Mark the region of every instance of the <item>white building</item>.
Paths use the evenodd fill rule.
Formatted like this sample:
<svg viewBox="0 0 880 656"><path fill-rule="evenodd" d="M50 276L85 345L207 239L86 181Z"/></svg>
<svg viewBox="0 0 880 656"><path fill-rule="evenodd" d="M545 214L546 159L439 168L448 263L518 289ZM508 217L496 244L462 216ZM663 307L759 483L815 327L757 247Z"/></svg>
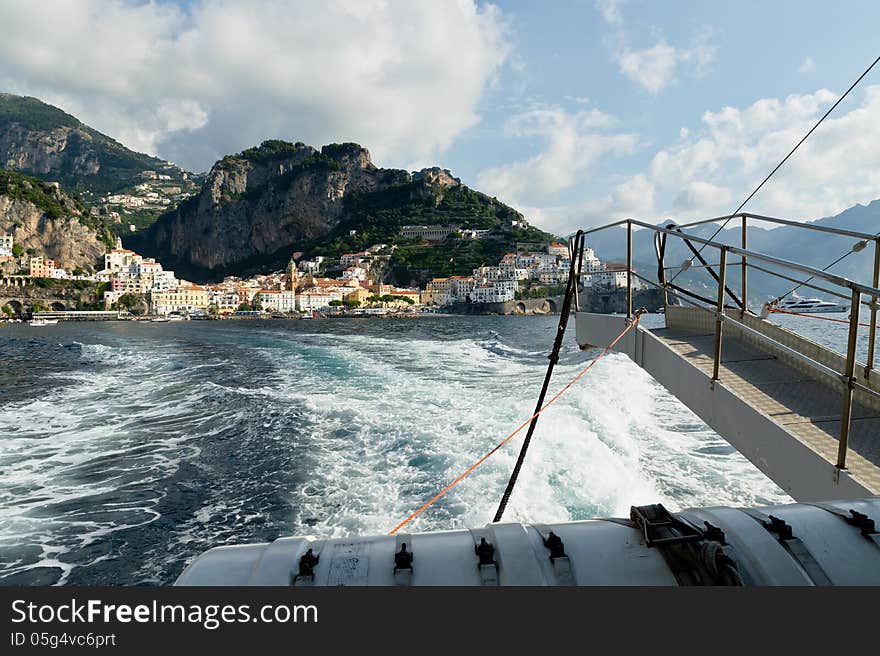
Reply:
<svg viewBox="0 0 880 656"><path fill-rule="evenodd" d="M341 277L345 280L367 280L367 270L359 266L351 266L344 270Z"/></svg>
<svg viewBox="0 0 880 656"><path fill-rule="evenodd" d="M426 288L422 295L422 302L426 304L443 305L450 303L453 299L452 294L452 283L450 278L435 278L427 283Z"/></svg>
<svg viewBox="0 0 880 656"><path fill-rule="evenodd" d="M428 225L405 225L401 230L401 236L405 238L423 239L429 241L442 241L451 235L459 232L458 228L454 226Z"/></svg>
<svg viewBox="0 0 880 656"><path fill-rule="evenodd" d="M216 306L219 313L223 314L227 314L235 312L240 304L238 293L234 291L220 290L212 290L209 294L209 307L212 305Z"/></svg>
<svg viewBox="0 0 880 656"><path fill-rule="evenodd" d="M515 299L516 285L515 281L500 281L495 283L483 284L476 285L471 292L471 301L474 303L484 303L503 302Z"/></svg>
<svg viewBox="0 0 880 656"><path fill-rule="evenodd" d="M318 256L310 260L301 260L298 264L298 268L305 273L316 274L319 272L324 259L323 256Z"/></svg>
<svg viewBox="0 0 880 656"><path fill-rule="evenodd" d="M287 290L260 290L256 296L262 310L266 311L281 312L292 312L296 310L296 292Z"/></svg>
<svg viewBox="0 0 880 656"><path fill-rule="evenodd" d="M156 291L167 291L175 288L179 286L180 282L175 276L173 271L163 270L153 273L153 284L152 289Z"/></svg>
<svg viewBox="0 0 880 656"><path fill-rule="evenodd" d="M343 254L340 258L340 264L347 267L360 265L359 264L370 254L364 250L363 252Z"/></svg>
<svg viewBox="0 0 880 656"><path fill-rule="evenodd" d="M569 257L569 250L568 245L560 242L550 242L547 247L547 253L556 257Z"/></svg>
<svg viewBox="0 0 880 656"><path fill-rule="evenodd" d="M13 236L8 234L0 234L0 257L12 257L13 241Z"/></svg>
<svg viewBox="0 0 880 656"><path fill-rule="evenodd" d="M329 307L332 300L339 300L334 298L331 294L320 292L305 292L296 296L296 309L300 311L307 312L314 310L320 310Z"/></svg>
<svg viewBox="0 0 880 656"><path fill-rule="evenodd" d="M470 277L454 276L450 278L450 290L452 295L455 300L462 301L469 297L476 284L475 278Z"/></svg>

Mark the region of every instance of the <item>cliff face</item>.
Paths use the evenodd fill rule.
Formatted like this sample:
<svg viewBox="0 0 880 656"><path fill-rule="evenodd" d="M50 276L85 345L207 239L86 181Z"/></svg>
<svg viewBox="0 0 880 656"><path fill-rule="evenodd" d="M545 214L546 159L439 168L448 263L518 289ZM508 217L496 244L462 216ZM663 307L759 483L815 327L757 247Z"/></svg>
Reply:
<svg viewBox="0 0 880 656"><path fill-rule="evenodd" d="M82 205L53 186L35 179L0 170L0 234L12 234L14 244L21 246L25 253L41 254L56 261L61 266L69 270L79 267L87 271L93 271L102 267L101 260L110 238L109 233L103 225L84 213ZM5 269L19 267L8 262Z"/></svg>
<svg viewBox="0 0 880 656"><path fill-rule="evenodd" d="M462 186L447 170L431 169L412 175L405 171L378 168L371 163L369 151L355 144L333 144L318 150L301 143L268 141L259 146L219 160L210 171L200 193L159 218L145 233L127 242L130 246L158 259L184 276L200 279L215 279L223 275L246 273L285 263L291 251L327 236L343 224L352 223L356 231L380 210L366 212L369 216L356 217L372 199L381 199L381 212L398 212L405 219L407 204L435 207L446 190ZM394 198L384 198L383 192L395 192Z"/></svg>
<svg viewBox="0 0 880 656"><path fill-rule="evenodd" d="M57 173L63 177L95 175L101 168L89 134L71 127L64 126L45 131L30 130L20 124L11 124L0 132L0 163L5 168L31 173L35 175L46 176Z"/></svg>
<svg viewBox="0 0 880 656"><path fill-rule="evenodd" d="M36 176L48 181L58 181L64 188L97 195L128 189L140 182L138 175L145 170L158 170L170 176L172 181L184 184L190 174L160 159L132 151L113 139L91 128L60 109L33 98L0 93L0 167Z"/></svg>

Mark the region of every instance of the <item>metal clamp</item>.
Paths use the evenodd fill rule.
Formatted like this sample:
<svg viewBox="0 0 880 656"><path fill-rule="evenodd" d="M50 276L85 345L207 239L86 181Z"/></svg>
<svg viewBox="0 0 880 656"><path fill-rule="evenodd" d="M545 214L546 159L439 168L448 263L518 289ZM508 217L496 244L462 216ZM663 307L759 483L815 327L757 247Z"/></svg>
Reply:
<svg viewBox="0 0 880 656"><path fill-rule="evenodd" d="M638 507L631 506L631 518L641 530L647 547L669 544L698 541L703 539L702 534L691 525L670 514L661 503Z"/></svg>

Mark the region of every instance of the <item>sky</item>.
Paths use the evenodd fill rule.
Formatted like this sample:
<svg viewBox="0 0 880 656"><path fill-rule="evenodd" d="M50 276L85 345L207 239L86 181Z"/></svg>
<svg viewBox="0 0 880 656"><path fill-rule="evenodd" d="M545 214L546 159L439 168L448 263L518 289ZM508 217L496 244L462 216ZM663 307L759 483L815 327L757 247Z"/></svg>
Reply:
<svg viewBox="0 0 880 656"><path fill-rule="evenodd" d="M156 155L195 171L207 171L216 159L273 137L319 145L352 140L368 148L376 165L414 170L439 164L470 185L516 207L536 226L559 234L624 218L681 221L730 213L880 53L880 3L874 1L740 0L736 2L659 0L500 0L490 3L467 0L153 0L5 0L0 3L0 90L42 98L138 151ZM820 218L880 197L880 63L745 209L800 220Z"/></svg>

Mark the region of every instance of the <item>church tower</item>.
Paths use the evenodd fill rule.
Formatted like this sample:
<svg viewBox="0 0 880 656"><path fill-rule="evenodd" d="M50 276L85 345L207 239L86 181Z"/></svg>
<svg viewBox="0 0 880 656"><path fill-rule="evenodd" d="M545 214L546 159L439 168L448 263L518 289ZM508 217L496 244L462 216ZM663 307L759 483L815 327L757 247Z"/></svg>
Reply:
<svg viewBox="0 0 880 656"><path fill-rule="evenodd" d="M286 289L289 291L296 291L298 284L298 268L292 256L286 268Z"/></svg>

